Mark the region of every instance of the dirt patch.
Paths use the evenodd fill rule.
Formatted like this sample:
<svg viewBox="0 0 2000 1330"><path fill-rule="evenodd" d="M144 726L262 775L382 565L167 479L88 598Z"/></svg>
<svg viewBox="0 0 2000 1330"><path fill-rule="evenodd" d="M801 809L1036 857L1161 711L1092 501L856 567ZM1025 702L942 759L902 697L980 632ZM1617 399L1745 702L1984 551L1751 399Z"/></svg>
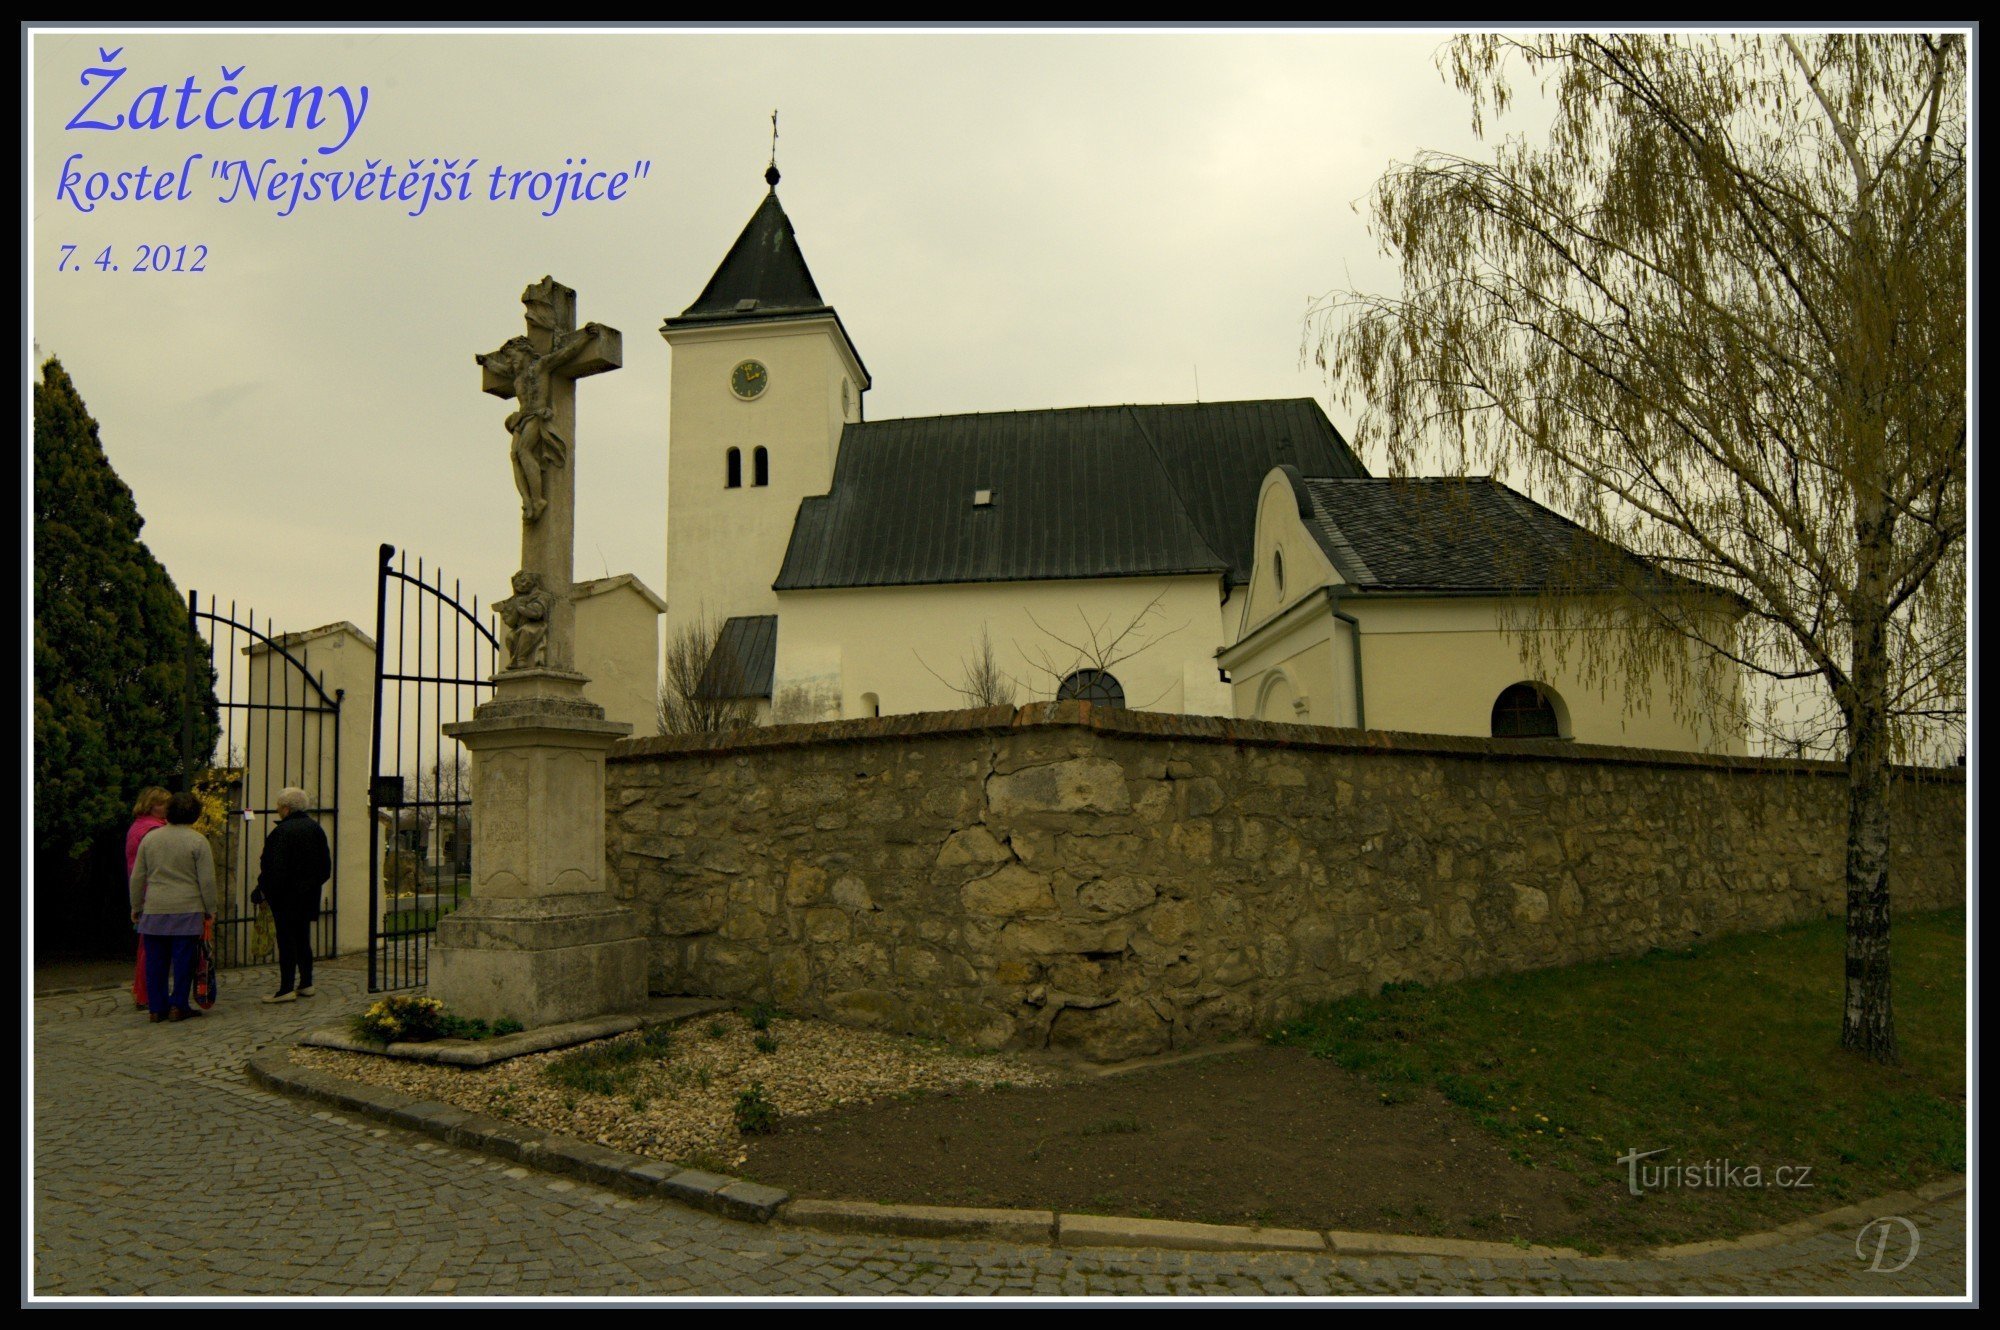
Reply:
<svg viewBox="0 0 2000 1330"><path fill-rule="evenodd" d="M1615 1182L1525 1166L1433 1090L1391 1095L1361 1077L1295 1049L1263 1048L1075 1083L1035 1088L938 1093L850 1108L784 1124L777 1134L748 1141L743 1174L805 1197L958 1205L1020 1207L1269 1226L1403 1232L1485 1239L1566 1242L1597 1227L1617 1203Z"/></svg>

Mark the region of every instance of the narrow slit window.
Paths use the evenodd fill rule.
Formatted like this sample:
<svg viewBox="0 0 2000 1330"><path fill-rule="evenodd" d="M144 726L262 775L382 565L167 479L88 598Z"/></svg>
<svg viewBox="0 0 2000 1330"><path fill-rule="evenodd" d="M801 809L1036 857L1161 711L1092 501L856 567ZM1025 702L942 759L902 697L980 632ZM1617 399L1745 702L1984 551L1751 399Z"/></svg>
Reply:
<svg viewBox="0 0 2000 1330"><path fill-rule="evenodd" d="M767 448L760 446L753 451L753 486L758 487L769 486L769 461Z"/></svg>
<svg viewBox="0 0 2000 1330"><path fill-rule="evenodd" d="M740 450L733 447L726 452L726 487L733 489L742 487L742 460Z"/></svg>

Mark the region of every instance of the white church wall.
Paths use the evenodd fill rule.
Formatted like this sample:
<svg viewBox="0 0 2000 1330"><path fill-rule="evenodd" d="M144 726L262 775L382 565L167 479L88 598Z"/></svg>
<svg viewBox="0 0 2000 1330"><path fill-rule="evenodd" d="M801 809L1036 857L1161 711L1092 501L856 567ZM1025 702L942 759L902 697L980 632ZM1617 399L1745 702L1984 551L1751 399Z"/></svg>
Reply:
<svg viewBox="0 0 2000 1330"><path fill-rule="evenodd" d="M781 616L769 719L776 724L807 723L862 714L858 701L844 704L842 685L842 666L845 643L836 638L801 636L787 650L785 618Z"/></svg>
<svg viewBox="0 0 2000 1330"><path fill-rule="evenodd" d="M792 719L781 699L787 687L836 685L839 717L870 715L863 695L874 694L883 715L956 708L971 705L955 688L976 655L984 629L1002 672L1018 682L1015 703L1050 700L1059 682L1040 668L1045 662L1060 668L1073 667L1075 653L1056 638L1085 644L1093 627L1101 640L1125 628L1158 597L1158 604L1131 639L1149 645L1111 668L1132 708L1229 714L1214 655L1224 633L1220 586L1216 576L996 583L787 592L780 599L774 719Z"/></svg>
<svg viewBox="0 0 2000 1330"><path fill-rule="evenodd" d="M1348 599L1342 606L1362 624L1363 684L1368 727L1456 735L1490 735L1492 706L1505 687L1530 679L1517 638L1503 631L1504 598L1465 597L1445 599ZM1664 664L1629 711L1623 685L1587 683L1575 667L1557 668L1534 680L1554 689L1567 709L1572 731L1564 736L1584 743L1740 754L1745 751L1740 733L1716 738L1706 727L1677 717L1669 700L1667 671Z"/></svg>
<svg viewBox="0 0 2000 1330"><path fill-rule="evenodd" d="M1184 664L1181 703L1176 709L1182 714L1227 717L1233 716L1231 687L1222 677L1220 669L1211 654L1208 658L1188 661Z"/></svg>
<svg viewBox="0 0 2000 1330"><path fill-rule="evenodd" d="M1308 609L1258 639L1254 650L1231 667L1234 715L1245 718L1336 727L1356 726L1351 676L1351 648L1335 628L1345 628L1323 609ZM1269 707L1271 681L1282 674L1287 686L1286 706L1281 713ZM1291 703L1303 700L1304 708L1295 708Z"/></svg>

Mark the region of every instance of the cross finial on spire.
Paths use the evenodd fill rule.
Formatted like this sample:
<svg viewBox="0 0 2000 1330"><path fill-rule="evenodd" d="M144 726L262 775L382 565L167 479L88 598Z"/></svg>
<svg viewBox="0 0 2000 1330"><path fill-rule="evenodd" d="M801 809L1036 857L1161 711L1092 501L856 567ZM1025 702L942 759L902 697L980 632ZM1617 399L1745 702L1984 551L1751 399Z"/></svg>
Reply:
<svg viewBox="0 0 2000 1330"><path fill-rule="evenodd" d="M778 136L778 113L775 108L772 114L772 143L770 160L765 177L770 188L774 190L779 182L780 174L775 163L775 155Z"/></svg>

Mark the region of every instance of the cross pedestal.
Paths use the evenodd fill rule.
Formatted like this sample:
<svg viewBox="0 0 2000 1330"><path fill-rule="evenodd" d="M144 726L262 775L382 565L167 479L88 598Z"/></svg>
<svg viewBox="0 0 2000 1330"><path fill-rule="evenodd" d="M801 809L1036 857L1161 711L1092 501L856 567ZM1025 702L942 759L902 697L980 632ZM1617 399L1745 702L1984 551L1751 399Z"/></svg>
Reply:
<svg viewBox="0 0 2000 1330"><path fill-rule="evenodd" d="M519 397L519 411L509 424L510 439L518 445L520 413L536 411L564 454L540 475L544 508L534 509L523 486L523 572L533 573L551 600L534 662L513 659L496 673L494 696L467 721L443 727L472 753L472 880L471 898L440 921L430 952L430 991L455 1015L492 1021L511 1018L530 1028L641 1008L647 996L647 944L637 916L611 897L604 861L604 756L611 744L631 730L583 696L587 678L573 668L574 377L619 367L619 334L596 325L574 329L574 293L547 278L524 293L529 334L480 359L489 393Z"/></svg>

